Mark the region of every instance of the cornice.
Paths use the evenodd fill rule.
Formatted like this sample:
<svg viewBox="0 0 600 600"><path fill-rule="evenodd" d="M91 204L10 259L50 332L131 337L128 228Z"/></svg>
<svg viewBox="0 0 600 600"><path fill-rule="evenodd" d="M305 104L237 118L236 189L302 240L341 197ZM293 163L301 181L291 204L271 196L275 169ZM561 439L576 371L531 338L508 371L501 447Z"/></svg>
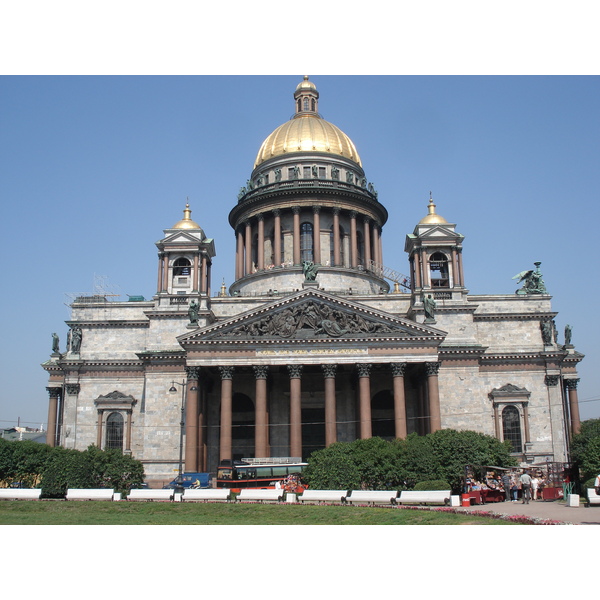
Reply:
<svg viewBox="0 0 600 600"><path fill-rule="evenodd" d="M531 320L551 319L557 316L558 312L538 312L536 313L483 313L479 314L475 313L473 316L474 321L500 321L502 320L507 321L514 320L518 321ZM435 310L439 312L439 309Z"/></svg>

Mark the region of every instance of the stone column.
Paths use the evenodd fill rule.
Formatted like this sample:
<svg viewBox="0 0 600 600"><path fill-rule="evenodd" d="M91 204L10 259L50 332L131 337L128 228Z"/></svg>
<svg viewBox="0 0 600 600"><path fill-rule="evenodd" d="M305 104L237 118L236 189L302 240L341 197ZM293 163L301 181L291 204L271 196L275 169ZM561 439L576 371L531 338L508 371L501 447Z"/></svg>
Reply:
<svg viewBox="0 0 600 600"><path fill-rule="evenodd" d="M577 386L580 379L565 379L564 382L568 392L569 408L571 424L571 431L573 435L580 433L581 426L578 402L578 397Z"/></svg>
<svg viewBox="0 0 600 600"><path fill-rule="evenodd" d="M358 263L357 233L356 228L356 218L357 214L355 211L351 211L350 214L350 265L352 268L356 268Z"/></svg>
<svg viewBox="0 0 600 600"><path fill-rule="evenodd" d="M199 445L198 426L198 417L199 395L198 390L199 368L195 367L186 367L187 375L186 424L185 459L185 472L198 472L198 449Z"/></svg>
<svg viewBox="0 0 600 600"><path fill-rule="evenodd" d="M371 265L370 264L372 259L371 248L370 223L370 219L366 218L364 220L364 252L365 268L369 269Z"/></svg>
<svg viewBox="0 0 600 600"><path fill-rule="evenodd" d="M169 260L167 253L163 254L163 272L162 291L167 293L168 289L168 282L169 264L168 266Z"/></svg>
<svg viewBox="0 0 600 600"><path fill-rule="evenodd" d="M279 266L283 262L281 254L281 213L280 209L273 210L274 218L274 235L273 246L274 250L273 263L275 266Z"/></svg>
<svg viewBox="0 0 600 600"><path fill-rule="evenodd" d="M413 255L414 269L413 285L413 289L417 289L422 287L421 275L420 256L419 252L415 252Z"/></svg>
<svg viewBox="0 0 600 600"><path fill-rule="evenodd" d="M192 292L198 292L199 290L200 272L199 274L200 268L199 259L198 254L194 254L193 269Z"/></svg>
<svg viewBox="0 0 600 600"><path fill-rule="evenodd" d="M334 262L334 266L341 266L341 261L340 248L341 248L339 219L340 209L335 207L333 210L333 242L334 246L333 250Z"/></svg>
<svg viewBox="0 0 600 600"><path fill-rule="evenodd" d="M58 405L59 398L61 394L61 388L48 387L50 388L46 388L49 394L49 400L48 419L46 440L46 444L52 447L56 446L57 421Z"/></svg>
<svg viewBox="0 0 600 600"><path fill-rule="evenodd" d="M131 452L132 427L132 419L133 413L132 409L126 410L126 424L125 441L124 439L125 445L124 452L130 454Z"/></svg>
<svg viewBox="0 0 600 600"><path fill-rule="evenodd" d="M301 411L301 380L303 365L288 365L288 369L290 378L290 456L295 457L302 457L302 434Z"/></svg>
<svg viewBox="0 0 600 600"><path fill-rule="evenodd" d="M465 286L465 282L464 275L462 257L462 250L459 250L458 255L459 277L460 275L460 284L463 288Z"/></svg>
<svg viewBox="0 0 600 600"><path fill-rule="evenodd" d="M430 432L432 433L441 429L441 419L439 393L438 375L440 364L438 361L433 363L426 363L426 367L428 390L428 398L430 421Z"/></svg>
<svg viewBox="0 0 600 600"><path fill-rule="evenodd" d="M264 215L263 214L257 216L258 222L258 233L257 256L257 269L260 271L264 270Z"/></svg>
<svg viewBox="0 0 600 600"><path fill-rule="evenodd" d="M422 283L423 287L431 287L429 264L427 253L427 250L421 248L421 253L420 260L422 268Z"/></svg>
<svg viewBox="0 0 600 600"><path fill-rule="evenodd" d="M313 206L313 263L321 265L321 249L320 226L320 206Z"/></svg>
<svg viewBox="0 0 600 600"><path fill-rule="evenodd" d="M236 279L241 279L244 275L244 263L245 265L244 256L244 245L243 234L240 229L237 233L237 240L236 263Z"/></svg>
<svg viewBox="0 0 600 600"><path fill-rule="evenodd" d="M232 460L232 380L234 367L230 366L221 366L219 369L221 377L221 409L220 432L220 460Z"/></svg>
<svg viewBox="0 0 600 600"><path fill-rule="evenodd" d="M157 293L161 293L163 290L163 267L164 263L163 258L163 253L159 251L158 256L158 268L157 289Z"/></svg>
<svg viewBox="0 0 600 600"><path fill-rule="evenodd" d="M378 248L378 262L383 265L384 261L383 256L382 233L382 228L378 227L377 226L378 232L377 240Z"/></svg>
<svg viewBox="0 0 600 600"><path fill-rule="evenodd" d="M269 441L267 403L267 386L268 366L253 366L256 380L255 389L255 457L260 458L269 456Z"/></svg>
<svg viewBox="0 0 600 600"><path fill-rule="evenodd" d="M383 263L380 251L380 245L379 228L377 223L373 223L373 229L372 227L373 235L373 260L378 264L383 265Z"/></svg>
<svg viewBox="0 0 600 600"><path fill-rule="evenodd" d="M104 410L98 410L97 433L97 442L96 444L99 449L104 449L102 441L103 441L103 434L104 414Z"/></svg>
<svg viewBox="0 0 600 600"><path fill-rule="evenodd" d="M360 439L372 438L371 398L370 395L370 373L372 364L356 364L358 373L359 383L359 397L360 431Z"/></svg>
<svg viewBox="0 0 600 600"><path fill-rule="evenodd" d="M300 229L300 209L297 205L292 208L293 214L293 264L297 266L301 264Z"/></svg>
<svg viewBox="0 0 600 600"><path fill-rule="evenodd" d="M252 235L251 224L249 220L245 222L245 274L247 275L253 273L252 266Z"/></svg>
<svg viewBox="0 0 600 600"><path fill-rule="evenodd" d="M209 268L208 262L207 255L203 254L202 257L201 271L200 292L203 294L208 294Z"/></svg>
<svg viewBox="0 0 600 600"><path fill-rule="evenodd" d="M392 363L391 366L393 381L394 412L395 426L395 434L396 438L404 439L407 435L406 404L405 399L404 378L406 367L406 363Z"/></svg>
<svg viewBox="0 0 600 600"><path fill-rule="evenodd" d="M328 446L337 441L336 387L335 380L337 365L333 364L322 364L322 368L324 375L325 401L325 444Z"/></svg>

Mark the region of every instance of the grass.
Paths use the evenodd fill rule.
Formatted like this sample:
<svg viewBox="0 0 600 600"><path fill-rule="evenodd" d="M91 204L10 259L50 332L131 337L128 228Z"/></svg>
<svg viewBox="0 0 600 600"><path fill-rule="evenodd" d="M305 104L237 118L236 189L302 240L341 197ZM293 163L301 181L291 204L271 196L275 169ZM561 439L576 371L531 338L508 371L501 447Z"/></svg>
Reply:
<svg viewBox="0 0 600 600"><path fill-rule="evenodd" d="M456 514L448 511L374 507L321 505L234 503L197 503L70 501L27 501L5 500L0 502L0 524L9 525L482 525L509 524L505 521L467 514Z"/></svg>

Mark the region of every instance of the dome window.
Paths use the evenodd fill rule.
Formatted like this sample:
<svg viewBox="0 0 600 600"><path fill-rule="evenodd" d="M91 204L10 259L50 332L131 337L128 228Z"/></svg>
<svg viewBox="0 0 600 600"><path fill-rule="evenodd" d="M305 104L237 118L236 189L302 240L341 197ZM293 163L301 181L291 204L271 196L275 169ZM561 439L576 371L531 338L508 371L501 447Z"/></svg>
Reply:
<svg viewBox="0 0 600 600"><path fill-rule="evenodd" d="M300 236L301 252L301 261L313 261L313 227L311 223L305 222L301 224Z"/></svg>

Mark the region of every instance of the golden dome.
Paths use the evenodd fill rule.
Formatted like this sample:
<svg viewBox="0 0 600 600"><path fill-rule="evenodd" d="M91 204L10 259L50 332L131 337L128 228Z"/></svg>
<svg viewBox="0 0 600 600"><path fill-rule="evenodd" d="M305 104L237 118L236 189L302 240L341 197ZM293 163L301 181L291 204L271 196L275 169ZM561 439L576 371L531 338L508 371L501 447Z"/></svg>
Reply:
<svg viewBox="0 0 600 600"><path fill-rule="evenodd" d="M306 78L297 86L294 96L296 103L296 112L293 118L276 129L266 138L259 150L254 164L255 168L268 159L293 153L304 152L321 152L341 156L353 161L362 166L356 147L350 138L337 127L324 119L318 114L317 102L319 95L315 85Z"/></svg>
<svg viewBox="0 0 600 600"><path fill-rule="evenodd" d="M428 208L428 215L423 218L419 223L419 225L434 224L447 224L447 221L440 215L436 214L435 210L436 206L433 202L433 200L430 196Z"/></svg>
<svg viewBox="0 0 600 600"><path fill-rule="evenodd" d="M191 219L191 211L188 204L186 204L186 207L183 212L184 214L184 218L178 222L173 226L173 229L201 229L199 225Z"/></svg>

